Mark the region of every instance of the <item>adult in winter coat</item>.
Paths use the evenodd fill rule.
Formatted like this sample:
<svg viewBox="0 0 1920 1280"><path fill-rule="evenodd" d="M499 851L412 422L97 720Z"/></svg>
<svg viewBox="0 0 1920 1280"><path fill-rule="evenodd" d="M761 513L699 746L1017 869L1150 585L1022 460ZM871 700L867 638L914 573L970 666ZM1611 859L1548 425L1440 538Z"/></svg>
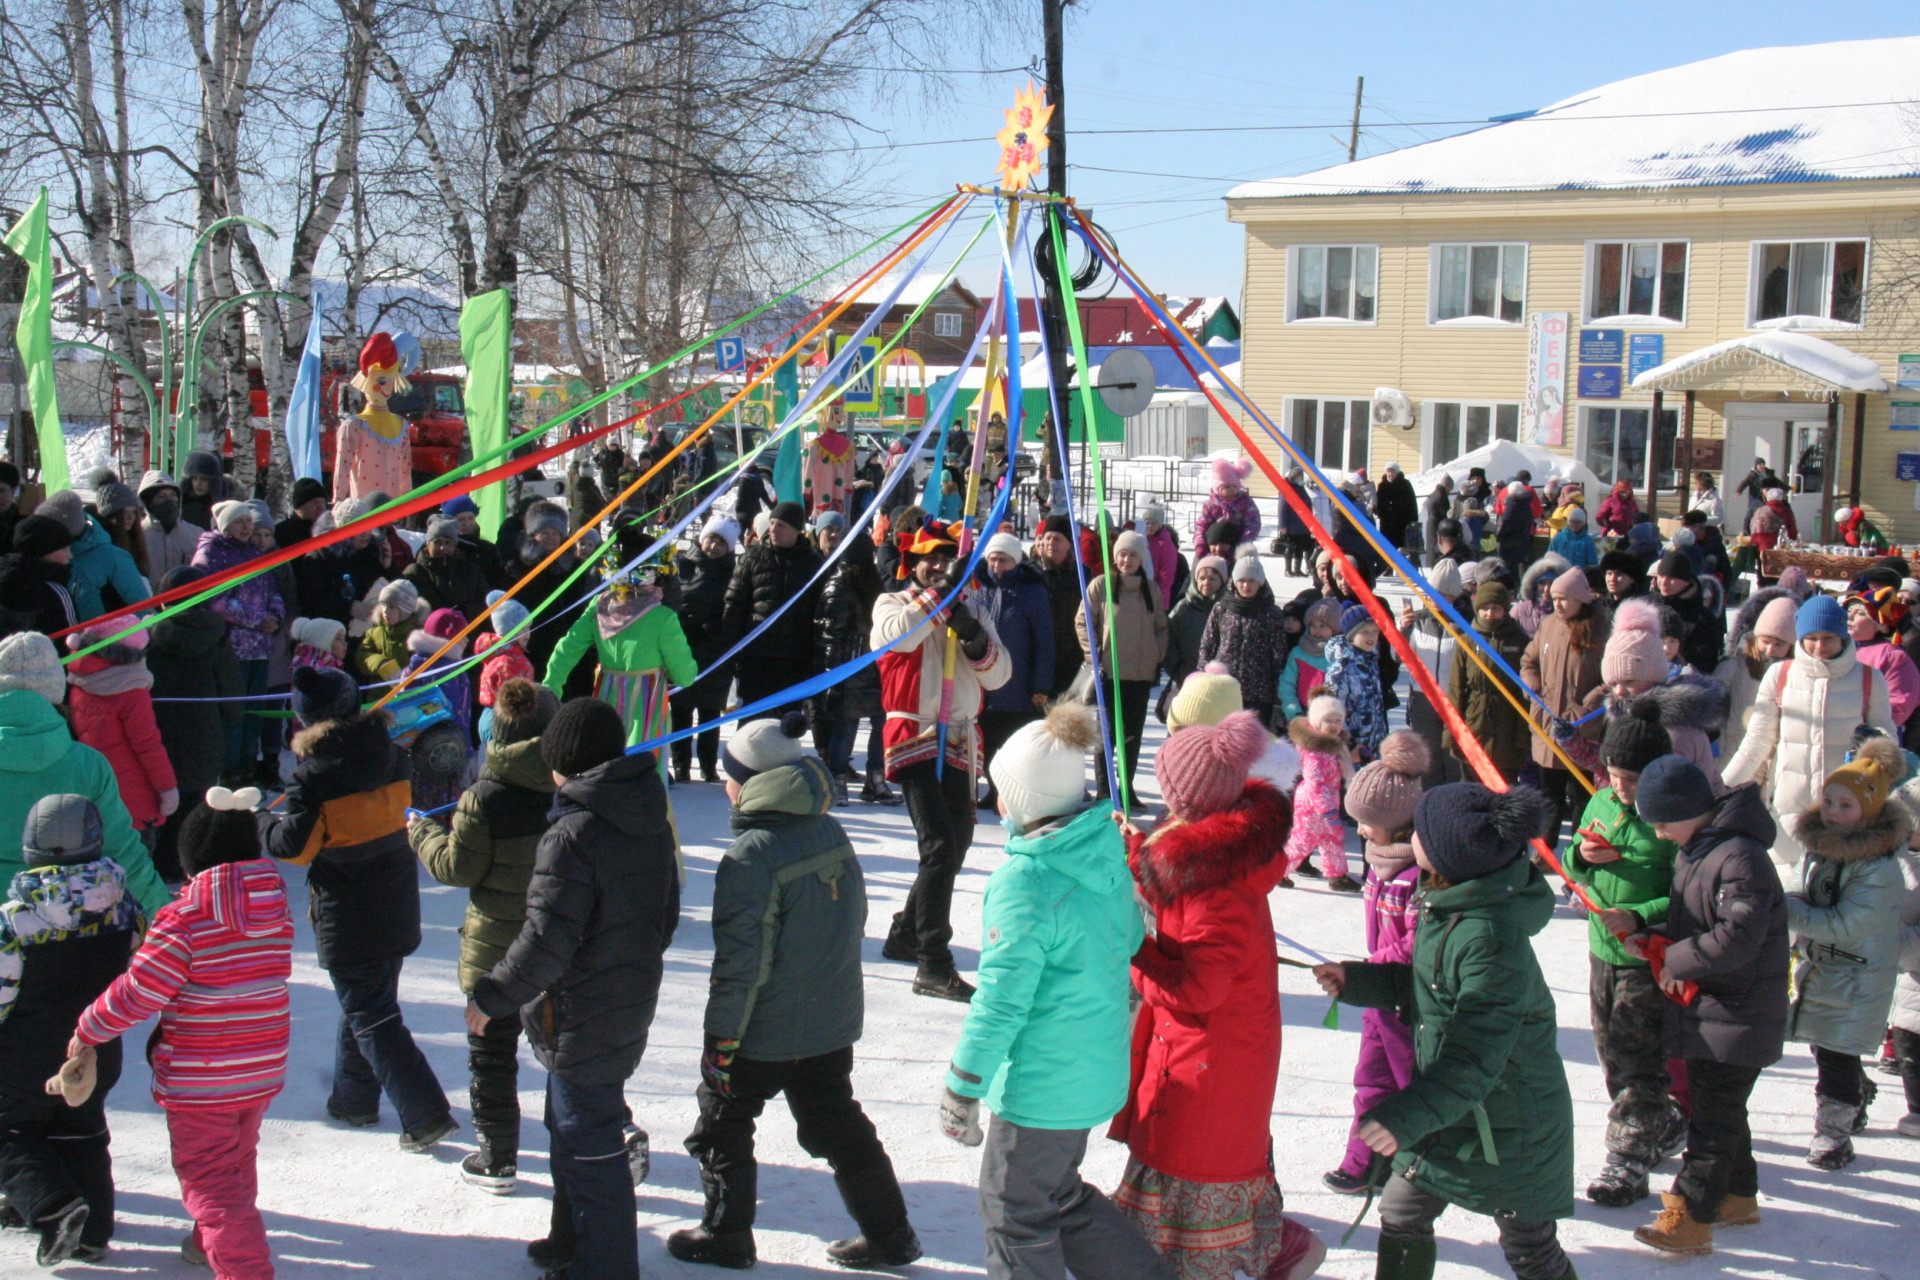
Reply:
<svg viewBox="0 0 1920 1280"><path fill-rule="evenodd" d="M1388 545L1397 549L1402 546L1406 530L1420 519L1418 503L1410 480L1406 479L1398 462L1388 462L1377 489L1375 503L1375 520Z"/></svg>
<svg viewBox="0 0 1920 1280"><path fill-rule="evenodd" d="M1080 578L1073 552L1071 524L1066 515L1051 515L1043 522L1040 535L1035 541L1029 562L1038 574L1047 593L1053 641L1053 691L1058 692L1069 687L1079 671L1082 659L1075 628L1075 620L1082 603Z"/></svg>
<svg viewBox="0 0 1920 1280"><path fill-rule="evenodd" d="M1424 562L1426 567L1431 567L1447 556L1438 549L1439 524L1451 520L1454 504L1453 483L1451 475L1443 474L1436 486L1421 503L1423 523L1423 544L1426 554ZM1456 537L1464 536L1462 531L1456 533Z"/></svg>
<svg viewBox="0 0 1920 1280"><path fill-rule="evenodd" d="M1250 554L1235 561L1230 578L1229 591L1209 615L1199 649L1199 664L1221 663L1240 684L1244 707L1261 715L1263 723L1271 723L1272 710L1280 695L1279 683L1288 648L1286 618L1277 605L1258 557Z"/></svg>
<svg viewBox="0 0 1920 1280"><path fill-rule="evenodd" d="M695 554L676 558L676 574L681 584L681 598L677 613L700 679L671 698L672 725L675 731L714 721L723 712L732 680L732 663L716 669L715 663L727 649L722 623L725 595L735 568L734 546L740 529L730 520L712 516L702 529ZM717 727L698 734L697 743L703 781L718 782L719 731ZM683 737L670 746L676 779L689 782L696 739Z"/></svg>
<svg viewBox="0 0 1920 1280"><path fill-rule="evenodd" d="M830 816L835 791L822 762L801 752L805 717L790 712L784 722L760 721L731 736L725 756L734 840L715 870L712 918L714 953L705 1016L698 1119L686 1146L700 1164L707 1199L700 1225L670 1235L667 1250L682 1260L736 1267L753 1265L757 1190L754 1126L766 1102L784 1092L804 1150L831 1163L836 1185L861 1234L828 1247L829 1258L843 1267L906 1266L921 1254L891 1162L855 1096L850 1077L864 1016L861 944L868 906L860 864L843 828Z"/></svg>
<svg viewBox="0 0 1920 1280"><path fill-rule="evenodd" d="M476 618L486 609L486 598L491 585L479 560L461 549L455 520L442 516L429 523L426 540L417 559L405 569L403 576L414 583L431 610L455 609L468 619Z"/></svg>
<svg viewBox="0 0 1920 1280"><path fill-rule="evenodd" d="M1597 747L1606 730L1599 718L1568 734L1552 722L1574 723L1598 705L1591 696L1603 686L1602 661L1610 627L1581 568L1568 568L1551 581L1552 612L1544 619L1523 654L1519 670L1526 685L1540 695L1548 709L1543 713L1537 704L1530 704L1530 712L1578 764L1594 772L1600 765ZM1540 785L1551 806L1551 831L1558 833L1561 818L1584 790L1548 744L1548 736L1536 732L1532 735L1531 757L1542 773Z"/></svg>
<svg viewBox="0 0 1920 1280"><path fill-rule="evenodd" d="M792 602L779 619L742 648L735 660L740 702L753 703L788 687L812 674L812 632L818 584L809 585L822 564L822 557L804 537L806 515L798 502L782 502L775 506L768 534L739 557L724 603L724 628L729 645L739 642L783 606ZM776 707L761 714L775 719L787 707Z"/></svg>
<svg viewBox="0 0 1920 1280"><path fill-rule="evenodd" d="M844 543L844 517L837 512L824 512L817 522L816 537L824 554L840 551L816 599L813 637L815 665L821 671L833 670L869 652L873 604L882 590L870 539L859 535ZM845 789L854 778L852 756L862 724L872 724L868 750L868 799L874 782L881 779L880 677L875 664L868 664L816 694L813 699L815 745L845 803Z"/></svg>
<svg viewBox="0 0 1920 1280"><path fill-rule="evenodd" d="M69 489L52 494L35 512L61 520L74 540L70 545L70 587L77 616L82 622L115 608L145 600L153 593L130 554L114 544L106 529L83 506L80 496Z"/></svg>
<svg viewBox="0 0 1920 1280"><path fill-rule="evenodd" d="M1755 547L1762 551L1773 549L1784 538L1796 541L1799 536L1796 517L1787 499L1786 490L1776 487L1765 489L1765 503L1751 513L1747 530Z"/></svg>
<svg viewBox="0 0 1920 1280"><path fill-rule="evenodd" d="M144 535L147 545L148 571L156 583L173 569L190 563L204 528L185 519L182 512L182 494L172 478L160 471L150 470L142 477L139 496L147 511Z"/></svg>
<svg viewBox="0 0 1920 1280"><path fill-rule="evenodd" d="M1817 803L1819 789L1827 775L1843 763L1856 728L1865 723L1891 736L1895 732L1886 681L1878 671L1861 663L1846 630L1845 615L1831 597L1814 596L1796 612L1796 643L1792 659L1775 665L1762 677L1747 730L1720 774L1725 785L1733 787L1758 779L1765 768L1771 781L1771 802L1776 813L1797 814ZM1789 824L1784 824L1770 852L1783 869L1797 865L1803 851Z"/></svg>
<svg viewBox="0 0 1920 1280"><path fill-rule="evenodd" d="M232 701L240 692L239 668L226 638L227 622L202 603L160 621L148 629L147 664L153 678L151 692L155 722L181 796L181 805L163 826L153 852L155 865L164 879L173 882L182 878L176 847L180 827L224 769L226 728L243 713L243 704ZM161 590L170 590L200 579L200 571L184 565L161 579Z"/></svg>
<svg viewBox="0 0 1920 1280"><path fill-rule="evenodd" d="M525 533L517 549L517 564L509 571L516 579L527 574L559 548L569 533L566 511L551 502L539 501L528 507L523 517ZM585 574L571 585L565 583L580 563L571 549L538 573L517 598L535 601L551 598L547 617L558 617L593 589ZM525 653L536 671L544 671L562 636L568 633L557 627L537 627L525 634ZM562 696L576 696L588 693L592 686L591 671L579 667Z"/></svg>
<svg viewBox="0 0 1920 1280"><path fill-rule="evenodd" d="M1533 558L1532 551L1535 517L1527 486L1515 480L1507 489L1508 500L1499 521L1496 537L1499 554L1517 578Z"/></svg>
<svg viewBox="0 0 1920 1280"><path fill-rule="evenodd" d="M1281 1023L1269 896L1285 874L1290 805L1274 788L1247 775L1271 741L1257 716L1239 711L1214 726L1193 725L1167 739L1154 764L1171 816L1149 837L1129 834L1130 863L1155 927L1133 959L1134 980L1143 1000L1133 1028L1129 1094L1108 1135L1127 1143L1130 1160L1114 1197L1185 1278L1229 1277L1235 1270L1262 1277L1305 1277L1326 1252L1303 1226L1284 1218L1273 1171L1270 1121L1281 1050Z"/></svg>
<svg viewBox="0 0 1920 1280"><path fill-rule="evenodd" d="M1165 509L1157 504L1150 504L1142 508L1139 531L1146 540L1148 572L1160 594L1163 612L1170 610L1177 595L1185 585L1183 581L1185 567L1176 535L1165 523Z"/></svg>
<svg viewBox="0 0 1920 1280"><path fill-rule="evenodd" d="M1010 659L1012 669L1008 682L987 694L979 717L985 764L989 771L996 752L1019 727L1042 716L1047 702L1063 683L1055 669L1052 610L1042 575L1023 558L1018 540L1003 532L988 540L978 584L968 596L969 607L990 626ZM990 786L979 807L994 811L996 795Z"/></svg>
<svg viewBox="0 0 1920 1280"><path fill-rule="evenodd" d="M640 1280L633 1185L622 1132L628 1117L622 1089L644 1054L663 971L663 956L678 924L680 898L675 849L666 793L653 753L625 755L625 727L610 707L594 698L565 703L541 737L542 761L561 781L538 846L526 901L526 922L502 959L475 983L465 1020L471 1033L517 1012L537 1058L548 1071L547 1116L556 1185L550 1234L540 1245L547 1257L572 1258L568 1271L610 1280Z"/></svg>
<svg viewBox="0 0 1920 1280"><path fill-rule="evenodd" d="M1476 559L1479 555L1486 524L1494 505L1492 490L1483 467L1471 467L1468 477L1459 487L1459 519L1463 528L1466 542L1473 550Z"/></svg>
<svg viewBox="0 0 1920 1280"><path fill-rule="evenodd" d="M1572 564L1560 555L1550 552L1532 563L1521 575L1512 615L1530 637L1536 634L1542 621L1552 614L1551 586Z"/></svg>
<svg viewBox="0 0 1920 1280"><path fill-rule="evenodd" d="M1125 532L1115 540L1113 573L1090 580L1086 602L1075 621L1084 659L1099 653L1102 681L1119 681L1118 706L1109 697L1110 738L1123 744L1118 776L1129 799L1143 737L1148 699L1167 647L1167 622L1157 590L1144 573L1146 546L1140 534ZM1108 795L1105 766L1098 768L1097 796Z"/></svg>
<svg viewBox="0 0 1920 1280"><path fill-rule="evenodd" d="M1490 677L1474 660L1464 645L1455 649L1449 684L1449 696L1469 729L1501 774L1512 781L1529 759L1532 735L1527 718L1513 707L1494 682L1507 679L1497 673ZM1518 670L1530 641L1523 630L1509 615L1511 593L1498 583L1486 582L1477 589L1472 627L1484 643L1494 648L1512 669ZM1448 728L1443 739L1447 750L1464 762L1466 757ZM1525 696L1515 689L1515 697Z"/></svg>
<svg viewBox="0 0 1920 1280"><path fill-rule="evenodd" d="M47 636L75 625L80 620L75 608L71 585L70 547L73 540L61 519L35 515L20 520L13 530L13 550L0 558L0 636L32 631Z"/></svg>
<svg viewBox="0 0 1920 1280"><path fill-rule="evenodd" d="M1449 689L1456 642L1448 626L1443 626L1436 608L1419 598L1404 605L1397 622L1400 630L1441 691ZM1411 690L1407 710L1407 724L1427 743L1430 765L1423 782L1427 789L1462 779L1460 760L1444 749L1445 729L1438 711L1417 681ZM1453 561L1442 559L1428 571L1427 582L1434 592L1464 614L1471 609L1471 596L1465 595L1462 577Z"/></svg>
<svg viewBox="0 0 1920 1280"><path fill-rule="evenodd" d="M1714 669L1713 676L1729 690L1729 723L1742 735L1748 726L1759 691L1761 679L1773 664L1791 658L1794 648L1795 613L1799 602L1778 586L1756 590L1737 610L1730 632L1727 657Z"/></svg>
<svg viewBox="0 0 1920 1280"><path fill-rule="evenodd" d="M1622 479L1613 485L1606 499L1602 502L1597 515L1599 533L1623 538L1633 526L1640 522L1640 510L1630 482Z"/></svg>
<svg viewBox="0 0 1920 1280"><path fill-rule="evenodd" d="M1256 505L1244 484L1252 470L1252 462L1216 457L1211 464L1215 485L1202 506L1194 527L1194 551L1196 556L1208 554L1208 529L1217 522L1226 521L1236 526L1242 543L1256 541L1263 522Z"/></svg>
<svg viewBox="0 0 1920 1280"><path fill-rule="evenodd" d="M229 623L228 639L240 665L243 692L251 697L266 692L275 634L287 618L287 603L281 597L273 574L258 574L229 587L208 604ZM211 576L259 557L251 542L254 513L246 503L231 501L218 504L214 528L202 536L191 565ZM228 731L226 768L231 771L247 767L257 753L259 734L257 717L245 717Z"/></svg>
<svg viewBox="0 0 1920 1280"><path fill-rule="evenodd" d="M1196 566L1183 592L1168 615L1168 645L1163 665L1169 676L1168 690L1177 690L1182 681L1201 665L1200 652L1207 624L1216 605L1220 603L1226 591L1230 569L1226 561L1214 556L1205 556Z"/></svg>
<svg viewBox="0 0 1920 1280"><path fill-rule="evenodd" d="M187 454L181 467L182 497L181 513L184 521L209 531L214 527L212 511L216 504L237 496L233 482L224 474L219 457L210 451L194 450Z"/></svg>
<svg viewBox="0 0 1920 1280"><path fill-rule="evenodd" d="M397 988L404 960L421 941L418 871L408 842L405 812L412 799L410 754L391 740L392 716L384 710L361 712L358 687L341 669L302 667L293 672L292 709L306 728L292 739L297 763L278 808L260 813L262 843L270 856L306 868L317 964L331 979L341 1010L328 1115L358 1128L377 1123L380 1095L385 1092L402 1119L401 1149L422 1152L454 1131L445 1095L402 1018Z"/></svg>
<svg viewBox="0 0 1920 1280"><path fill-rule="evenodd" d="M670 726L667 689L691 684L699 671L677 615L663 603L662 575L657 565L649 564L628 572L585 609L554 649L543 673L543 683L558 697L564 693L572 671L590 647L599 655L594 694L618 711L627 727L629 746L661 734Z"/></svg>
<svg viewBox="0 0 1920 1280"><path fill-rule="evenodd" d="M67 666L69 717L77 738L106 756L114 771L130 817L138 831L151 831L180 807L181 793L157 726L151 692L154 679L144 660L150 637L143 629L70 661ZM67 645L76 653L116 634L124 628L112 622L83 628L67 638Z"/></svg>

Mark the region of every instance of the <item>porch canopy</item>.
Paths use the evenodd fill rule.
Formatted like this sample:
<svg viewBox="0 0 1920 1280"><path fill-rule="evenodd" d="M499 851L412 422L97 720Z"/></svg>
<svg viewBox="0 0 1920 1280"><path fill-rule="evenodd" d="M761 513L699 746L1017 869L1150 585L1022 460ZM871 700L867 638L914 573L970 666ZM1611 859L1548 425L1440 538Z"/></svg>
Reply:
<svg viewBox="0 0 1920 1280"><path fill-rule="evenodd" d="M1630 383L1635 390L1658 391L1799 392L1822 396L1835 392L1885 392L1890 389L1877 363L1824 339L1793 330L1768 330L1720 342L1678 357L1639 374Z"/></svg>

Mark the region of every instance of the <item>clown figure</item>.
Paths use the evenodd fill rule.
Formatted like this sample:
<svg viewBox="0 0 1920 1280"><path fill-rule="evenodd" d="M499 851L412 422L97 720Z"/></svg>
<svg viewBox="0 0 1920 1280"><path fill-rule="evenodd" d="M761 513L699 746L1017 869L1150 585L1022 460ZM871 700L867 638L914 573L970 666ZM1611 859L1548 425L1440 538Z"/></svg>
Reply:
<svg viewBox="0 0 1920 1280"><path fill-rule="evenodd" d="M376 333L369 338L359 355L359 372L350 384L363 395L365 403L359 415L345 417L339 426L334 471L334 501L353 497L363 500L376 491L392 494L406 493L413 488L410 444L405 420L387 410L390 398L407 390L409 385L401 370L401 359L390 334Z"/></svg>

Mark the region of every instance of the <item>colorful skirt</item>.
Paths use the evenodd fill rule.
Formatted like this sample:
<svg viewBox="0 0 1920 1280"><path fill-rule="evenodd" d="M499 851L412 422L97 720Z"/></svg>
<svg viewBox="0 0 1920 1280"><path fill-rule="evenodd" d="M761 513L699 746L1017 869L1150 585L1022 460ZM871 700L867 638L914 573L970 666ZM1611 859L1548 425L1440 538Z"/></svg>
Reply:
<svg viewBox="0 0 1920 1280"><path fill-rule="evenodd" d="M670 684L663 670L657 668L636 672L613 671L602 668L597 673L596 693L600 699L610 704L620 715L627 728L627 744L632 746L669 731L671 723L668 694Z"/></svg>
<svg viewBox="0 0 1920 1280"><path fill-rule="evenodd" d="M1278 1189L1271 1177L1242 1182L1200 1183L1180 1180L1153 1169L1131 1157L1113 1199L1123 1214L1136 1223L1183 1280L1231 1280L1237 1271L1256 1280L1280 1280L1313 1249L1314 1235L1305 1226L1284 1216Z"/></svg>

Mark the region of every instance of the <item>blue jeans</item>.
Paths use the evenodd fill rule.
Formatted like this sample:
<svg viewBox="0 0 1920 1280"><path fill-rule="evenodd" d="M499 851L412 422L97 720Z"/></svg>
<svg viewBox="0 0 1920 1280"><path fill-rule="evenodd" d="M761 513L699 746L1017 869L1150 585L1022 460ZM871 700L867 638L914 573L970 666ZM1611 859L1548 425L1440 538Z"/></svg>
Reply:
<svg viewBox="0 0 1920 1280"><path fill-rule="evenodd" d="M639 1280L635 1192L622 1129L628 1118L622 1083L588 1084L572 1082L559 1073L549 1074L544 1121L549 1131L551 1168L555 1185L555 1222L549 1239L566 1238L560 1219L570 1222L573 1246L572 1259L562 1274L570 1280Z"/></svg>
<svg viewBox="0 0 1920 1280"><path fill-rule="evenodd" d="M335 1072L330 1102L334 1110L345 1115L377 1115L382 1091L390 1098L406 1131L415 1132L451 1113L448 1102L435 1074L404 1024L396 990L404 959L393 957L370 960L328 971L342 1010L337 1037Z"/></svg>
<svg viewBox="0 0 1920 1280"><path fill-rule="evenodd" d="M858 718L841 717L832 721L825 762L831 774L836 777L848 776L852 773L851 759L861 722Z"/></svg>

